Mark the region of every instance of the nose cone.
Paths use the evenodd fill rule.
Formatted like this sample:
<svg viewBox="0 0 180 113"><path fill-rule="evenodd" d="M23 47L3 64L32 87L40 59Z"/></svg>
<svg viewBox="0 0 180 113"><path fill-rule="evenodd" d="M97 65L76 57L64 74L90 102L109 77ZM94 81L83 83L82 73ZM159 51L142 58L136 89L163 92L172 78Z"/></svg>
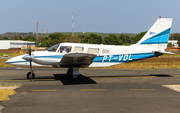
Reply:
<svg viewBox="0 0 180 113"><path fill-rule="evenodd" d="M11 59L8 59L6 62L6 64L10 64L11 63Z"/></svg>
<svg viewBox="0 0 180 113"><path fill-rule="evenodd" d="M13 64L17 62L16 57L14 57L12 58L7 60L6 63L7 64L13 65Z"/></svg>
<svg viewBox="0 0 180 113"><path fill-rule="evenodd" d="M25 56L26 55L22 55L20 56L14 57L10 59L9 58L6 62L6 64L13 65L19 65L26 62L30 62L21 58Z"/></svg>

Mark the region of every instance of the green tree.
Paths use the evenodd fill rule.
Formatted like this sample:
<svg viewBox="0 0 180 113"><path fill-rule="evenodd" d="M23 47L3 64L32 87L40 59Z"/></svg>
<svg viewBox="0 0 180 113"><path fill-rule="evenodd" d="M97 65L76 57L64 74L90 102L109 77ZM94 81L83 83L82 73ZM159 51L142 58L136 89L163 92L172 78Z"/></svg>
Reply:
<svg viewBox="0 0 180 113"><path fill-rule="evenodd" d="M81 41L81 43L85 43L96 44L101 44L102 42L102 37L99 35L97 35L93 33L90 34L84 37Z"/></svg>
<svg viewBox="0 0 180 113"><path fill-rule="evenodd" d="M79 35L78 37L82 39L86 36L84 35Z"/></svg>
<svg viewBox="0 0 180 113"><path fill-rule="evenodd" d="M36 42L37 41L36 37L30 36L25 37L23 40L26 41L31 41Z"/></svg>
<svg viewBox="0 0 180 113"><path fill-rule="evenodd" d="M109 36L104 38L103 43L103 44L112 45L118 45L122 43L122 41L114 34L110 34Z"/></svg>
<svg viewBox="0 0 180 113"><path fill-rule="evenodd" d="M19 40L23 40L22 36L19 36Z"/></svg>
<svg viewBox="0 0 180 113"><path fill-rule="evenodd" d="M173 33L171 34L170 35L169 41L170 40L178 40L178 45L180 45L180 33Z"/></svg>
<svg viewBox="0 0 180 113"><path fill-rule="evenodd" d="M167 47L172 47L172 44L170 43L168 43Z"/></svg>
<svg viewBox="0 0 180 113"><path fill-rule="evenodd" d="M43 47L50 47L51 46L50 42L50 38L47 36L43 37L42 37L39 39L41 44L40 46Z"/></svg>
<svg viewBox="0 0 180 113"><path fill-rule="evenodd" d="M23 36L18 36L20 37L16 37L12 40L23 40L22 37Z"/></svg>
<svg viewBox="0 0 180 113"><path fill-rule="evenodd" d="M44 47L50 47L51 46L49 41L47 40L40 43L42 44L39 46Z"/></svg>
<svg viewBox="0 0 180 113"><path fill-rule="evenodd" d="M123 45L127 44L131 44L131 38L129 36L124 34L120 34L118 38L121 40L121 44Z"/></svg>
<svg viewBox="0 0 180 113"><path fill-rule="evenodd" d="M62 43L65 38L65 36L63 34L59 33L52 33L54 34L50 34L49 37L51 40L58 40L59 42L60 43L61 41Z"/></svg>
<svg viewBox="0 0 180 113"><path fill-rule="evenodd" d="M72 37L72 35L66 35L64 40L62 41L66 42L75 43L80 43L81 42L81 38L77 36Z"/></svg>
<svg viewBox="0 0 180 113"><path fill-rule="evenodd" d="M9 38L7 37L3 37L2 41L3 40L9 40Z"/></svg>
<svg viewBox="0 0 180 113"><path fill-rule="evenodd" d="M138 42L147 32L147 31L143 32L142 32L138 34L134 37L130 38L132 39L132 43L134 44Z"/></svg>
<svg viewBox="0 0 180 113"><path fill-rule="evenodd" d="M172 33L171 35L170 33L170 38L168 39L173 40L178 40L180 37L180 33Z"/></svg>

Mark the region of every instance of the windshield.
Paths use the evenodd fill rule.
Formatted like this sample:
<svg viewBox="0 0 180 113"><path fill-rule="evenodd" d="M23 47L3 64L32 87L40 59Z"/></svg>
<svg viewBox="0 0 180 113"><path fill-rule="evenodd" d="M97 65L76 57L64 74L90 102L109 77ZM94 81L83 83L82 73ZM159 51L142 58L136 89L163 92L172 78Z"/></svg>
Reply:
<svg viewBox="0 0 180 113"><path fill-rule="evenodd" d="M50 52L55 52L57 49L60 43L55 45L54 45L48 49L46 50Z"/></svg>

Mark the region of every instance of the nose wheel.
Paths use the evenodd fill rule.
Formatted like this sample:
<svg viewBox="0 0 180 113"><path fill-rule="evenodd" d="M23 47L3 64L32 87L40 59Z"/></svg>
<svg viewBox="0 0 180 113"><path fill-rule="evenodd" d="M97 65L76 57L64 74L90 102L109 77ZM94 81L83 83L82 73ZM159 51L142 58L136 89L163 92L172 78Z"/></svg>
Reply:
<svg viewBox="0 0 180 113"><path fill-rule="evenodd" d="M27 75L27 79L34 79L35 78L35 74L31 72L28 72Z"/></svg>
<svg viewBox="0 0 180 113"><path fill-rule="evenodd" d="M27 73L27 79L34 79L35 78L35 74L33 72L32 65L32 61L30 61L30 72Z"/></svg>

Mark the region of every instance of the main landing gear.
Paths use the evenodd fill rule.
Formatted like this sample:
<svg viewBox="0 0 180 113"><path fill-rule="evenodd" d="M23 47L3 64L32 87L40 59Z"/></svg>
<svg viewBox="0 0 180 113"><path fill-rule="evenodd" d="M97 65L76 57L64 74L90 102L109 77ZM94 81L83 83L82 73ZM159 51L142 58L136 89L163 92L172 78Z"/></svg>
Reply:
<svg viewBox="0 0 180 113"><path fill-rule="evenodd" d="M77 79L79 76L79 68L77 67L71 67L73 68L69 68L67 72L67 76L71 77L73 79Z"/></svg>

